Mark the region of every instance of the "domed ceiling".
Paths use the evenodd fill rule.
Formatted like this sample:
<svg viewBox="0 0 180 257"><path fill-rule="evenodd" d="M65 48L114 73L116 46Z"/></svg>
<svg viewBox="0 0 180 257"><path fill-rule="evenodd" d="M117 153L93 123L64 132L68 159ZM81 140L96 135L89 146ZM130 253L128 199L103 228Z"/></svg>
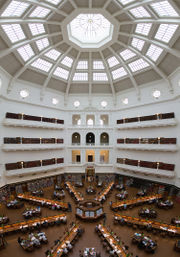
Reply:
<svg viewBox="0 0 180 257"><path fill-rule="evenodd" d="M180 0L175 0L23 0L0 0L0 64L12 77L8 90L11 90L17 79L28 81L41 85L42 96L48 88L54 89L64 93L64 95L85 93L89 94L108 93L114 95L118 92L128 89L134 89L136 93L140 95L140 85L157 80L164 79L172 88L168 77L180 65Z"/></svg>

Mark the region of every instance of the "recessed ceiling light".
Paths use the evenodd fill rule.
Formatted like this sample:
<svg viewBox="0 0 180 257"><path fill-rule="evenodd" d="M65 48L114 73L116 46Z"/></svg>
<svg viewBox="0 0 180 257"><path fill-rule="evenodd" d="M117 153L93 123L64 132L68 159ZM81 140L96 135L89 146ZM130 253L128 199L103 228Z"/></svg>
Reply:
<svg viewBox="0 0 180 257"><path fill-rule="evenodd" d="M159 90L154 90L156 91L152 91L154 92L152 93L154 98L158 99L160 97L161 93Z"/></svg>
<svg viewBox="0 0 180 257"><path fill-rule="evenodd" d="M93 69L96 70L100 70L104 69L104 65L102 61L93 61Z"/></svg>
<svg viewBox="0 0 180 257"><path fill-rule="evenodd" d="M79 101L75 101L74 104L74 105L76 108L80 106L80 102Z"/></svg>
<svg viewBox="0 0 180 257"><path fill-rule="evenodd" d="M25 89L24 89L20 91L20 96L23 98L25 98L29 96L29 91Z"/></svg>
<svg viewBox="0 0 180 257"><path fill-rule="evenodd" d="M21 26L18 24L5 24L3 25L2 26L2 27L5 32L9 38L12 43L13 43L17 42L26 38L26 37L23 31Z"/></svg>
<svg viewBox="0 0 180 257"><path fill-rule="evenodd" d="M2 86L2 80L0 76L0 90Z"/></svg>
<svg viewBox="0 0 180 257"><path fill-rule="evenodd" d="M107 102L106 101L102 101L101 104L101 105L104 109L107 105Z"/></svg>
<svg viewBox="0 0 180 257"><path fill-rule="evenodd" d="M60 101L56 98L52 98L52 103L53 105L57 105L59 102Z"/></svg>
<svg viewBox="0 0 180 257"><path fill-rule="evenodd" d="M128 98L125 98L122 100L123 104L127 105L128 103Z"/></svg>

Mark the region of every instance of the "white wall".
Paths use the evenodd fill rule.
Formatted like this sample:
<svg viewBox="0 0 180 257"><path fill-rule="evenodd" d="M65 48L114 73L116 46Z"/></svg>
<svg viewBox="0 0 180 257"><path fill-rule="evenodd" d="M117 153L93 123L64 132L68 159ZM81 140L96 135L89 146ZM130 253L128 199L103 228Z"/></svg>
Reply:
<svg viewBox="0 0 180 257"><path fill-rule="evenodd" d="M10 77L4 71L0 71L0 76L2 81L2 85L0 89L0 144L2 145L3 141L3 137L53 137L64 138L66 148L62 150L36 151L29 151L5 152L0 149L0 185L28 179L33 179L37 177L57 174L63 172L84 172L85 166L85 152L87 148L85 145L85 137L88 132L93 132L96 137L95 155L96 169L97 172L111 172L115 171L121 174L133 175L127 172L125 173L120 170L115 168L116 164L116 158L120 157L145 160L154 161L159 161L176 164L176 175L175 179L170 180L151 177L146 178L158 181L175 184L180 187L180 164L179 151L175 152L160 152L121 150L117 150L116 145L117 138L132 137L177 137L179 145L180 137L180 88L179 84L180 74L177 70L170 78L174 89L174 93L170 93L168 86L165 82L161 81L141 87L141 99L138 100L134 91L127 90L127 91L117 95L117 101L115 106L111 95L97 95L93 96L91 106L89 106L88 95L70 95L66 105L64 102L64 96L58 92L51 90L47 90L43 100L40 99L40 87L26 82L17 81L9 94L6 93ZM61 169L55 172L49 172L45 174L29 175L30 176L8 178L4 176L4 164L10 162L33 160L52 158L53 157L64 157L65 161L65 166L64 170ZM11 112L42 116L63 119L65 120L65 130L54 130L35 128L7 127L2 124L5 116L5 112ZM174 112L179 125L172 127L164 127L124 130L118 130L115 128L117 119L155 114L156 113L164 113L167 112ZM74 132L81 133L81 149L82 159L81 165L71 165L71 153L72 149L79 149L79 147L71 147L71 137ZM99 137L102 132L107 132L110 137L110 143L113 147L105 148L101 148L99 144ZM99 153L101 149L109 149L109 165L99 166ZM72 127L72 114L81 114L82 126L79 128ZM85 127L86 115L94 114L96 118L95 126L92 128ZM99 127L100 114L109 114L109 127ZM28 89L31 95L26 99L21 99L19 93L21 89ZM156 89L161 90L161 97L157 100L153 98L152 93ZM51 101L52 97L59 98L59 103L54 107ZM79 108L74 108L73 104L75 100L79 100L81 104ZM105 99L108 103L107 108L102 108L100 102ZM122 101L127 96L129 100L129 105L124 105ZM144 177L139 174L138 177Z"/></svg>

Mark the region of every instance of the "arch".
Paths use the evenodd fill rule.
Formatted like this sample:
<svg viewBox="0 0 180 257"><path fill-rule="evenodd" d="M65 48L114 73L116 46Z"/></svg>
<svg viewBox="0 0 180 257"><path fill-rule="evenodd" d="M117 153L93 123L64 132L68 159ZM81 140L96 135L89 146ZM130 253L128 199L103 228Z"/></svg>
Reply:
<svg viewBox="0 0 180 257"><path fill-rule="evenodd" d="M79 133L76 132L72 134L72 145L77 144L75 145L80 145L80 143L81 137Z"/></svg>
<svg viewBox="0 0 180 257"><path fill-rule="evenodd" d="M93 133L89 132L88 134L87 132L86 139L86 144L94 145L95 143L95 135Z"/></svg>
<svg viewBox="0 0 180 257"><path fill-rule="evenodd" d="M109 144L109 137L108 133L104 132L100 135L100 144L107 145Z"/></svg>

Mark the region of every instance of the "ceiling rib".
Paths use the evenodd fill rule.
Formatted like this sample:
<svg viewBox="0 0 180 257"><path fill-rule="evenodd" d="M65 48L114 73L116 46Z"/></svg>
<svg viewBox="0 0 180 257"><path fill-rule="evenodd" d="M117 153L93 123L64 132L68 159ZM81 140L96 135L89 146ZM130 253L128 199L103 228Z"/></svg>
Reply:
<svg viewBox="0 0 180 257"><path fill-rule="evenodd" d="M124 62L122 58L116 53L112 47L110 47L110 49L113 54L118 60L122 65L124 69L125 69L128 74L131 81L136 91L137 98L140 99L140 91L136 81L134 78L133 74L132 73L128 67Z"/></svg>
<svg viewBox="0 0 180 257"><path fill-rule="evenodd" d="M66 52L65 52L61 55L60 56L56 62L57 63L53 66L52 67L49 73L47 78L44 83L40 93L42 99L43 95L44 97L45 90L55 70L58 66L59 64L69 52L72 48L73 47L69 47Z"/></svg>
<svg viewBox="0 0 180 257"><path fill-rule="evenodd" d="M36 41L37 40L42 39L46 37L48 38L51 37L57 36L63 34L60 32L54 32L56 33L46 34L36 36L31 39L28 39L21 42L19 42L13 45L7 49L3 50L0 51L0 58L1 58L11 53L16 50L20 47L25 46L23 45L29 44Z"/></svg>
<svg viewBox="0 0 180 257"><path fill-rule="evenodd" d="M89 79L89 104L91 107L92 101L92 54L90 51L89 56L89 77L88 75Z"/></svg>
<svg viewBox="0 0 180 257"><path fill-rule="evenodd" d="M100 52L100 53L104 66L106 70L109 81L111 88L112 93L114 101L114 104L116 104L116 97L115 90L112 78L107 64L103 55L101 51Z"/></svg>
<svg viewBox="0 0 180 257"><path fill-rule="evenodd" d="M170 48L169 46L158 41L151 39L148 38L144 36L136 34L131 34L124 32L119 32L119 35L126 36L131 38L135 37L139 39L143 40L149 43L151 43L162 48L166 51L170 53L175 56L180 58L180 51L179 51L175 49Z"/></svg>
<svg viewBox="0 0 180 257"><path fill-rule="evenodd" d="M52 49L56 47L62 43L63 42L59 42L54 45L52 45L42 51L37 55L34 56L26 63L25 64L20 70L16 72L16 73L11 79L8 86L7 90L8 94L12 89L14 81L28 68L31 64L32 63L35 61L47 52Z"/></svg>
<svg viewBox="0 0 180 257"><path fill-rule="evenodd" d="M144 19L138 19L125 21L121 21L120 24L121 25L137 24L140 23L152 23L156 24L167 23L176 24L180 24L180 18L168 18L168 16L165 20L164 18L152 19L153 18L148 19L142 18Z"/></svg>
<svg viewBox="0 0 180 257"><path fill-rule="evenodd" d="M71 70L70 73L67 86L66 90L65 99L66 104L67 103L67 99L69 94L70 87L72 82L74 73L77 65L78 59L79 61L80 52L78 52L78 54L74 62Z"/></svg>
<svg viewBox="0 0 180 257"><path fill-rule="evenodd" d="M123 43L124 42L118 41L120 44L121 45L126 48L134 52L135 53L141 58L145 61L148 62L149 65L164 79L168 84L168 85L170 92L173 92L173 88L171 83L169 79L155 64L147 57L143 55L138 51L132 47Z"/></svg>
<svg viewBox="0 0 180 257"><path fill-rule="evenodd" d="M15 24L13 23L18 24L16 23L20 24L35 23L41 23L51 25L61 25L61 22L55 21L46 20L42 19L34 19L30 18L28 19L12 18L4 18L0 19L0 21L1 25L6 24Z"/></svg>

